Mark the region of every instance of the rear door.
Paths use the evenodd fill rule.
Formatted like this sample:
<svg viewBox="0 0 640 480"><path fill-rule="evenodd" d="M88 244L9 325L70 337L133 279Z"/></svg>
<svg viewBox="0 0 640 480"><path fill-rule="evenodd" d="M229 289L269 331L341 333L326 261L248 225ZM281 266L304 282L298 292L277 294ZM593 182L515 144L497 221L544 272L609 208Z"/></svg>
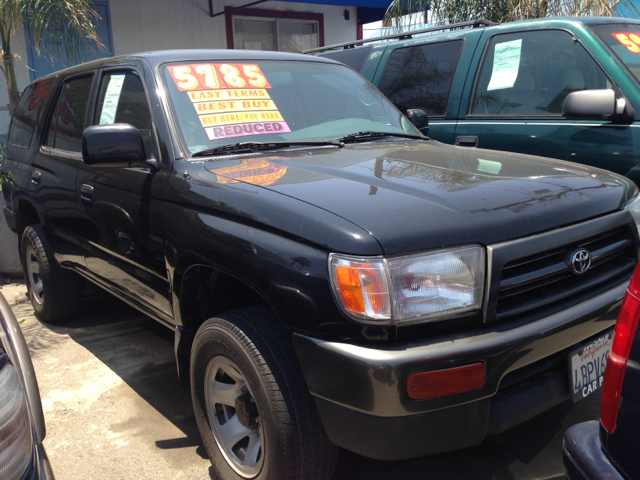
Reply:
<svg viewBox="0 0 640 480"><path fill-rule="evenodd" d="M119 295L127 297L156 317L167 321L171 319L170 290L164 258L163 238L156 227L157 221L156 216L161 210L160 201L153 198L152 191L160 191L166 177L160 173L141 168L114 168L92 167L82 163L77 180L78 206L82 223L86 225L85 236L87 246L86 263L90 274L106 288ZM99 73L96 83L95 105L87 125L104 125L118 123L130 124L137 128L143 139L147 159L159 159L159 151L148 97L142 77L143 70L132 67L124 66L103 70Z"/></svg>
<svg viewBox="0 0 640 480"><path fill-rule="evenodd" d="M618 88L573 33L563 29L548 29L496 34L486 39L486 47L477 51L474 63L479 63L478 73L473 82L469 82L465 90L466 103L461 106L460 119L455 131L456 143L465 146L508 151L556 158L608 169L624 175L634 166L633 132L628 124L615 124L609 121L569 120L562 116L563 103L569 93L582 90Z"/></svg>
<svg viewBox="0 0 640 480"><path fill-rule="evenodd" d="M378 68L373 82L405 115L408 109L420 109L426 113L429 118L428 135L433 139L452 144L461 95L470 63L477 43L481 35L481 29L428 37L406 42L395 48L388 47L384 54L381 64L385 68Z"/></svg>
<svg viewBox="0 0 640 480"><path fill-rule="evenodd" d="M76 200L76 181L78 170L82 164L82 133L85 127L87 109L94 78L94 72L86 72L66 78L58 92L56 102L48 119L41 145L35 155L32 176L33 191L31 195L44 210L46 215L46 227L54 236L54 248L56 257L60 263L83 267L84 261L82 244L84 224L78 222L78 206Z"/></svg>

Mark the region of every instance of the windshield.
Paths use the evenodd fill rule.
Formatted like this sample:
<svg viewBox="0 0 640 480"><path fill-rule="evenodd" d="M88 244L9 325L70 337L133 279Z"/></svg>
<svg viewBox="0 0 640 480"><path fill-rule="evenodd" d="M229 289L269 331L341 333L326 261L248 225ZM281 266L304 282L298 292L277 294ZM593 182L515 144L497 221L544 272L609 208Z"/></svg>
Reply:
<svg viewBox="0 0 640 480"><path fill-rule="evenodd" d="M590 29L594 31L598 36L614 53L618 58L631 72L635 76L637 80L640 80L640 24L636 23L619 23L615 24L609 24L590 26Z"/></svg>
<svg viewBox="0 0 640 480"><path fill-rule="evenodd" d="M420 134L410 122L374 87L361 76L345 66L313 62L291 61L264 61L249 63L223 63L209 62L167 64L162 67L163 78L173 112L185 145L191 154L212 148L246 142L297 141L320 139L333 139L357 132L369 131Z"/></svg>

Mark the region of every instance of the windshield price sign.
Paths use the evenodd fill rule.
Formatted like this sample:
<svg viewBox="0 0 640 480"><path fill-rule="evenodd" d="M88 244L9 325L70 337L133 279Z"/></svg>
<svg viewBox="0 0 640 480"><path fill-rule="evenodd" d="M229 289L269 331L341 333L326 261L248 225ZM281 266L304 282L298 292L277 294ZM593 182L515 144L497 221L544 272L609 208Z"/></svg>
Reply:
<svg viewBox="0 0 640 480"><path fill-rule="evenodd" d="M186 92L194 107L209 139L215 140L242 136L292 132L267 91L272 88L259 66L254 64L200 63L201 64L173 65L167 67L180 92Z"/></svg>
<svg viewBox="0 0 640 480"><path fill-rule="evenodd" d="M640 53L640 35L633 33L612 33L612 35L632 53Z"/></svg>

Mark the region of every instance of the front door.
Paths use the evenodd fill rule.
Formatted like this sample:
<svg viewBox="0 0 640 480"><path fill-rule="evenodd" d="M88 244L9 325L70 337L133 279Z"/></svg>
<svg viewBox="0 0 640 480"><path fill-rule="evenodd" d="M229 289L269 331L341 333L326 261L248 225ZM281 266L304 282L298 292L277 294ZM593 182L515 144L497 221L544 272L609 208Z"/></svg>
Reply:
<svg viewBox="0 0 640 480"><path fill-rule="evenodd" d="M169 321L171 314L169 299L170 289L164 260L163 241L155 228L155 215L160 213L159 201L152 198L151 192L155 184L164 181L163 177L147 169L135 168L91 167L83 163L79 172L76 186L81 217L88 226L86 236L88 247L86 259L87 268L98 282L115 293L127 297L156 317ZM138 129L143 139L147 158L158 158L157 144L154 137L151 113L143 84L137 71L129 69L103 71L97 85L97 101L89 125L102 125L118 123L130 124Z"/></svg>
<svg viewBox="0 0 640 480"><path fill-rule="evenodd" d="M483 53L479 48L477 54L484 56L475 82L468 82L466 98L471 98L461 109L461 118L456 128L456 139L477 138L476 147L537 155L576 162L610 170L626 176L636 164L634 148L634 129L627 124L615 124L609 121L577 121L564 118L562 112L564 100L570 92L591 89L618 89L609 77L574 36L565 30L536 30L492 35L488 40Z"/></svg>

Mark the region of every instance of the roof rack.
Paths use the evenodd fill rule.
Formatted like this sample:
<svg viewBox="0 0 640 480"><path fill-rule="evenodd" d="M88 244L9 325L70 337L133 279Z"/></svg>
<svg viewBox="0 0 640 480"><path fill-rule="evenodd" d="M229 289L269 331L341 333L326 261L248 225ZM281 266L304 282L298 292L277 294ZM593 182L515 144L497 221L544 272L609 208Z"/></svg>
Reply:
<svg viewBox="0 0 640 480"><path fill-rule="evenodd" d="M323 52L331 50L356 48L354 47L367 43L383 40L390 40L394 39L401 40L410 39L415 35L426 33L465 27L471 26L473 28L484 26L489 26L498 25L498 23L483 19L476 20L452 24L448 24L435 27L400 33L361 40L336 44L328 46L311 49L303 51L304 54Z"/></svg>

